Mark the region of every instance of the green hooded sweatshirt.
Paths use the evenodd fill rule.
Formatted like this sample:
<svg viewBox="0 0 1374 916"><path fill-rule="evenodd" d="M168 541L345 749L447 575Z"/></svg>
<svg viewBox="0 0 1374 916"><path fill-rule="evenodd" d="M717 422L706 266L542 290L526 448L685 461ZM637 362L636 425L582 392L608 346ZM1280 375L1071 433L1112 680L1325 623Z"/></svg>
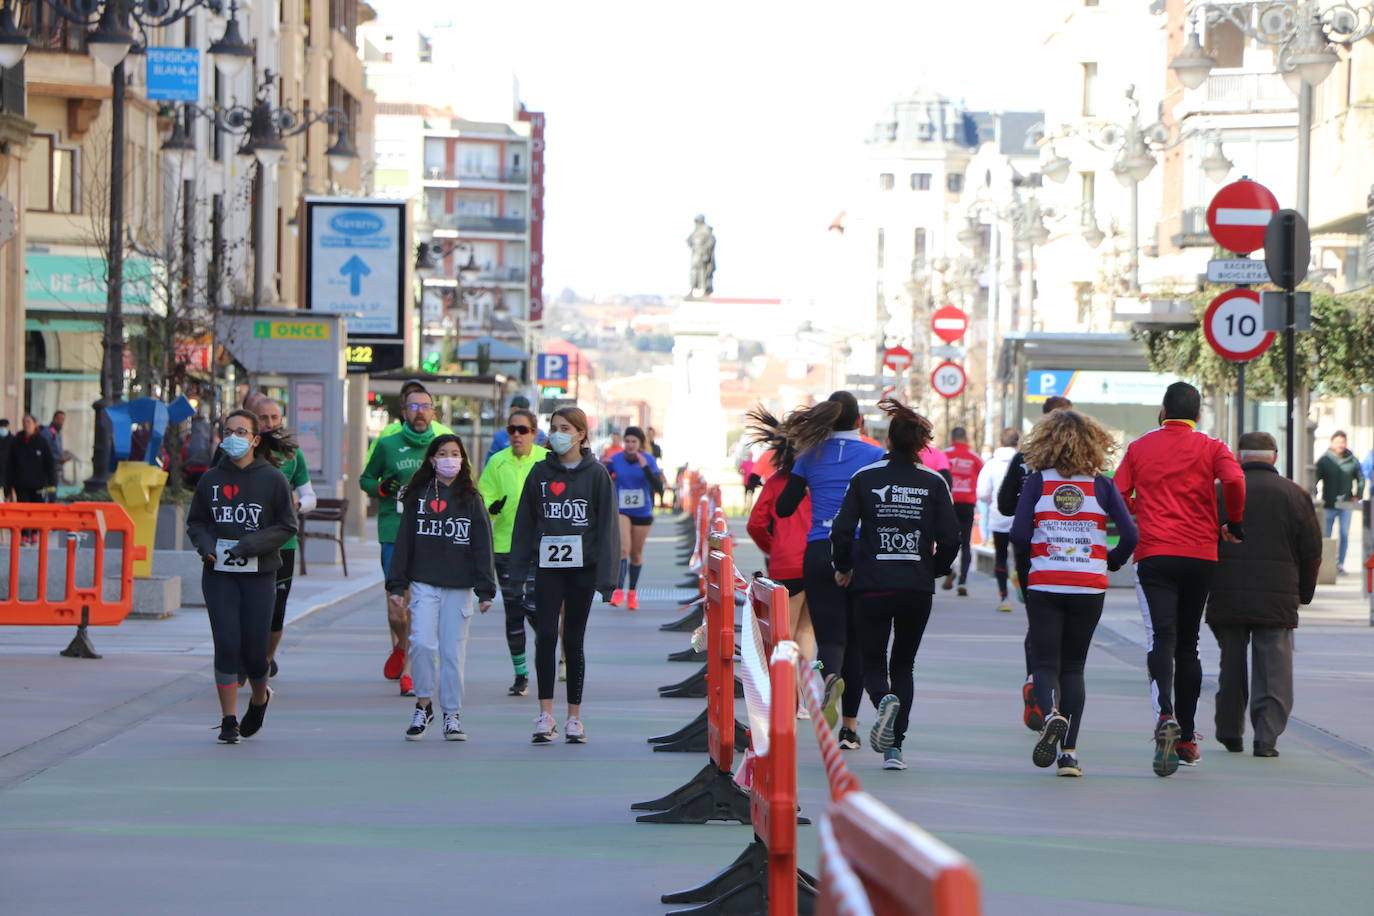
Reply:
<svg viewBox="0 0 1374 916"><path fill-rule="evenodd" d="M395 543L400 518L397 495L423 461L426 450L436 434L433 424L423 433L417 433L405 424L398 433L378 439L372 454L359 479L360 488L366 493L379 498L378 523L378 537L381 544Z"/></svg>

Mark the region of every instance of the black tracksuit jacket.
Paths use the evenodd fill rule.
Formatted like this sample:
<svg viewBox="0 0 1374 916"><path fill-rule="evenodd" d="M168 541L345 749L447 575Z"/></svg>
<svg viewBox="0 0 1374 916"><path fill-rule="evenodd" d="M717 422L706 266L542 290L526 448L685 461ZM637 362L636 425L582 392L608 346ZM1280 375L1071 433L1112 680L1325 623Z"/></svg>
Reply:
<svg viewBox="0 0 1374 916"><path fill-rule="evenodd" d="M404 508L399 524L386 589L391 594L403 594L412 581L442 588L474 589L480 601L493 601L496 591L492 532L489 516L481 497L475 490L465 498L455 497L453 487L437 482L422 493L407 491L403 494Z"/></svg>
<svg viewBox="0 0 1374 916"><path fill-rule="evenodd" d="M605 593L615 588L620 560L620 532L614 485L607 471L588 451L584 451L581 463L568 469L553 451L530 470L520 498L513 532L509 564L509 577L512 582L525 582L529 568L540 566L537 554L542 536L581 535L584 567L596 567L595 588Z"/></svg>
<svg viewBox="0 0 1374 916"><path fill-rule="evenodd" d="M245 468L239 468L227 456L199 479L187 517L186 529L188 537L200 554L206 556L214 553L217 539L237 540L237 545L229 552L236 557L259 557L258 572L276 571L281 565L279 548L297 532L298 523L290 486L280 470L262 458L257 458Z"/></svg>

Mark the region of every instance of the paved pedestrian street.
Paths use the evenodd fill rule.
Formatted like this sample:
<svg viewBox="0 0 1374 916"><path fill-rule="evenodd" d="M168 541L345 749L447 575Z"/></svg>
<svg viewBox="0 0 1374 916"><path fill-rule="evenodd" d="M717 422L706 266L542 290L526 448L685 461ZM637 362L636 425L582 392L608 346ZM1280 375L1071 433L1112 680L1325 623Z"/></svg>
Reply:
<svg viewBox="0 0 1374 916"><path fill-rule="evenodd" d="M14 644L5 627L3 663L30 671L25 691L0 675L0 721L21 717L32 734L0 751L0 911L7 914L298 913L663 913L658 895L696 885L727 864L751 838L743 825L664 826L635 824L629 804L666 794L702 766L703 755L652 753L644 738L674 730L700 712L703 700L659 699L655 687L687 677L695 667L664 660L687 639L657 629L674 614L670 588L683 578L671 521L660 518L649 544L642 611L596 607L589 626L585 746L530 744L536 701L505 696L510 670L499 607L475 622L468 655L463 743L402 741L412 703L380 676L386 645L382 592L376 585L296 621L287 630L275 696L263 732L237 746L217 745L206 627L196 630L194 610L170 621L128 622L124 640L102 631L106 659L80 663L36 643ZM1322 622L1300 631L1296 717L1274 761L1227 753L1211 738L1210 686L1200 713L1202 764L1162 780L1151 773L1150 711L1130 592L1114 591L1088 665L1088 699L1079 751L1085 778L1064 780L1030 765L1032 737L1020 722L1024 613L998 614L991 581L976 577L968 599L941 591L917 664L917 701L906 746L910 770L890 773L869 749L845 754L866 790L970 856L980 873L987 913L1368 913L1374 891L1374 765L1367 749L1342 737L1342 722L1367 723L1374 687L1368 672L1345 679L1344 698L1323 708L1305 701L1307 639L1358 641L1369 660L1369 627ZM813 817L821 811L826 789L812 732L799 729L801 807ZM145 690L122 690L75 722L63 712L65 696L101 697L101 678L124 670L133 658ZM799 828L802 867L817 869L815 826ZM201 647L162 666L172 636ZM739 567L747 575L762 564L752 546L740 546ZM50 732L38 727L50 709Z"/></svg>

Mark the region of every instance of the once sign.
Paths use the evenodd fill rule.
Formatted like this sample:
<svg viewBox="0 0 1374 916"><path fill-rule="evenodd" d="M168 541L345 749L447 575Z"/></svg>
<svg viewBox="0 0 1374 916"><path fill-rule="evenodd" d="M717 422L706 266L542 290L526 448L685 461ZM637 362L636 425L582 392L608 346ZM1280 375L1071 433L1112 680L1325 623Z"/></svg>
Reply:
<svg viewBox="0 0 1374 916"><path fill-rule="evenodd" d="M1271 346L1275 338L1275 333L1265 331L1259 293L1249 289L1238 289L1225 292L1216 297L1208 307L1203 320L1204 333L1213 350L1224 358L1237 362L1245 362L1257 357Z"/></svg>
<svg viewBox="0 0 1374 916"><path fill-rule="evenodd" d="M1225 186L1215 195L1207 211L1207 222L1211 236L1221 247L1239 254L1248 254L1264 247L1265 231L1273 215L1279 208L1276 198L1266 187L1247 178Z"/></svg>
<svg viewBox="0 0 1374 916"><path fill-rule="evenodd" d="M935 392L946 398L953 398L962 393L966 385L966 375L961 366L951 362L945 362L936 367L931 376L932 387Z"/></svg>

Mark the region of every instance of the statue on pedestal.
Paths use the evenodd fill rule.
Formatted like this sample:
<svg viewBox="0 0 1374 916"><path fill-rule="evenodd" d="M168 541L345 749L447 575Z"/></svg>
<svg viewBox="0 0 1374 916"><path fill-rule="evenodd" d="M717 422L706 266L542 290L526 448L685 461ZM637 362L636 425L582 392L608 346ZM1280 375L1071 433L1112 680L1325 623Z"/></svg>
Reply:
<svg viewBox="0 0 1374 916"><path fill-rule="evenodd" d="M713 291L713 276L715 269L714 249L715 239L712 228L706 224L704 215L697 215L695 219L695 227L686 242L693 253L690 276L690 290L686 299L706 299Z"/></svg>

